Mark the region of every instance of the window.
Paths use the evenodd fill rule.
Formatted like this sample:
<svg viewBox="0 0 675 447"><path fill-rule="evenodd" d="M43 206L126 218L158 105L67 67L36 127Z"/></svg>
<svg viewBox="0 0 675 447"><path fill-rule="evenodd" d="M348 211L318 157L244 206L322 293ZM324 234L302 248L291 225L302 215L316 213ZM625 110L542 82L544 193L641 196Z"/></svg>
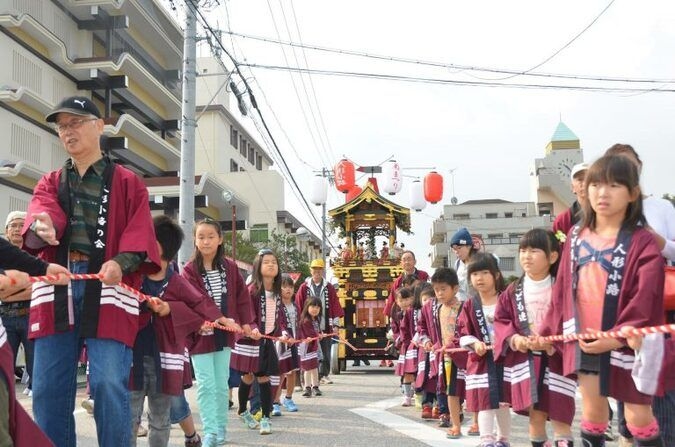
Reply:
<svg viewBox="0 0 675 447"><path fill-rule="evenodd" d="M262 157L261 155L257 155L256 162L256 169L258 170L262 170Z"/></svg>
<svg viewBox="0 0 675 447"><path fill-rule="evenodd" d="M230 141L231 145L235 148L237 148L238 140L238 132L231 124L231 136Z"/></svg>
<svg viewBox="0 0 675 447"><path fill-rule="evenodd" d="M488 219L496 219L498 217L498 213L486 213L485 217Z"/></svg>
<svg viewBox="0 0 675 447"><path fill-rule="evenodd" d="M488 233L488 236L486 236L490 239L501 238L503 238L503 234L501 233Z"/></svg>
<svg viewBox="0 0 675 447"><path fill-rule="evenodd" d="M237 163L232 159L230 161L230 172L237 172L239 171L239 167Z"/></svg>
<svg viewBox="0 0 675 447"><path fill-rule="evenodd" d="M251 228L250 232L250 236L249 238L251 242L268 242L269 238L268 232L268 228L267 224L254 224Z"/></svg>
<svg viewBox="0 0 675 447"><path fill-rule="evenodd" d="M501 271L514 271L515 263L515 258L513 257L501 257L500 259L499 266Z"/></svg>
<svg viewBox="0 0 675 447"><path fill-rule="evenodd" d="M539 212L539 216L547 216L545 215L551 216L553 213L553 203L551 202L546 202L544 203L539 203L538 206Z"/></svg>
<svg viewBox="0 0 675 447"><path fill-rule="evenodd" d="M249 145L248 150L248 161L253 165L255 165L255 151L253 147Z"/></svg>
<svg viewBox="0 0 675 447"><path fill-rule="evenodd" d="M467 213L465 214L453 214L453 220L468 220L470 219L470 215Z"/></svg>
<svg viewBox="0 0 675 447"><path fill-rule="evenodd" d="M247 145L247 140L242 137L240 137L240 143L239 148L241 156L246 157L247 153L246 147Z"/></svg>
<svg viewBox="0 0 675 447"><path fill-rule="evenodd" d="M511 212L505 212L505 213L504 217L507 218L513 218L513 213Z"/></svg>

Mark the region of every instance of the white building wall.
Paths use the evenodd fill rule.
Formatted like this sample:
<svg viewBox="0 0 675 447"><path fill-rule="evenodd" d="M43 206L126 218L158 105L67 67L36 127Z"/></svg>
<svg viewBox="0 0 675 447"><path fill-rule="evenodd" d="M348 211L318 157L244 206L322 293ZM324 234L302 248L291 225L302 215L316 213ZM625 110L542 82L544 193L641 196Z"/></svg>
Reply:
<svg viewBox="0 0 675 447"><path fill-rule="evenodd" d="M229 86L221 86L225 81L229 82L229 73L226 73L221 65L215 58L209 57L201 57L197 59L197 67L199 88L197 90L196 104L202 106L209 104L216 104L223 105L226 109L231 110L230 105L231 98Z"/></svg>
<svg viewBox="0 0 675 447"><path fill-rule="evenodd" d="M474 235L479 235L483 240L485 251L497 255L500 259L500 267L505 277L522 275L522 270L518 262L518 245L521 236L532 228L542 228L551 229L553 219L549 216L537 216L535 203L529 202L517 202L513 203L481 203L458 205L445 205L443 219L434 222L432 238L439 232L444 232L444 238L436 238L440 241L432 248L433 266L439 267L445 264L453 268L456 260L449 243L454 233L461 227L465 227ZM468 214L468 218L457 219L452 216ZM487 218L493 213L497 213L497 218ZM505 217L505 213L511 213L513 217Z"/></svg>

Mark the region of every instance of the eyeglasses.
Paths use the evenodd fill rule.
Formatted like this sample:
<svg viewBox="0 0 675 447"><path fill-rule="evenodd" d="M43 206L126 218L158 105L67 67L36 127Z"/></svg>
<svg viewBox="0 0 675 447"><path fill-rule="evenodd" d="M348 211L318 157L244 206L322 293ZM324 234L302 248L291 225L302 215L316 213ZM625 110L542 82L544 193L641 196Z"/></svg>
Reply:
<svg viewBox="0 0 675 447"><path fill-rule="evenodd" d="M260 250L259 249L258 256L268 255L273 254L273 250L272 250L268 248L264 248Z"/></svg>
<svg viewBox="0 0 675 447"><path fill-rule="evenodd" d="M80 128L84 123L98 120L98 118L85 118L81 119L75 119L67 123L59 124L54 125L55 130L59 133L63 133L70 129L76 130Z"/></svg>

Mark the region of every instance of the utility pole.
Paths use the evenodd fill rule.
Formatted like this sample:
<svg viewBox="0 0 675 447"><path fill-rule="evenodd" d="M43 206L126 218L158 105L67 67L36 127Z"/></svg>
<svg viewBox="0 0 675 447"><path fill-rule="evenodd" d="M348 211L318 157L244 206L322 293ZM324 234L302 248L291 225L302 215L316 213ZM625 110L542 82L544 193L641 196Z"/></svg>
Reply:
<svg viewBox="0 0 675 447"><path fill-rule="evenodd" d="M182 79L181 157L180 172L179 224L185 234L185 239L179 251L178 262L181 267L189 260L194 244L192 232L195 215L194 203L195 171L196 85L196 52L197 34L196 27L197 23L196 16L200 1L187 1L185 22Z"/></svg>

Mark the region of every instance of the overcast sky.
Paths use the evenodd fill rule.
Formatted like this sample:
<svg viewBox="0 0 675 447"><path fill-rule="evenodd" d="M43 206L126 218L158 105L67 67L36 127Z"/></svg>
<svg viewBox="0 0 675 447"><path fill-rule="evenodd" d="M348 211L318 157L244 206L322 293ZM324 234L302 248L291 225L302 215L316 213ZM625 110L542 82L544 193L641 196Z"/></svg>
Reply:
<svg viewBox="0 0 675 447"><path fill-rule="evenodd" d="M560 119L580 138L586 161L592 161L614 142L631 143L644 161L642 187L649 194L673 193L675 92L592 92L556 89L552 90L417 83L341 76L303 75L286 71L242 67L273 133L301 188L309 189L311 168L331 165L344 155L361 165L378 164L392 155L406 167L434 167L446 177L444 203L449 203L452 192L449 169L455 168L455 192L459 201L492 198L520 201L530 201L528 167L535 157L541 157ZM517 76L463 69L406 64L304 49L290 47L223 34L222 41L239 61L251 64L300 67L321 70L371 73L463 81L662 89L675 89L675 3L667 1L634 2L617 0L610 5L609 0L556 2L358 1L220 0L220 6L207 12L208 21L222 30L308 45L465 66L527 71L554 55L597 18L595 22L572 43L532 72L602 77L670 80L674 82L634 83ZM414 235L399 238L417 253L419 267L428 267L430 225L443 211L440 203L412 216ZM289 210L308 223L289 187L286 194ZM329 195L329 208L343 203L345 196L333 190ZM409 194L406 187L394 200L407 207ZM410 170L405 174L424 175L425 171ZM284 127L282 133L271 111Z"/></svg>

